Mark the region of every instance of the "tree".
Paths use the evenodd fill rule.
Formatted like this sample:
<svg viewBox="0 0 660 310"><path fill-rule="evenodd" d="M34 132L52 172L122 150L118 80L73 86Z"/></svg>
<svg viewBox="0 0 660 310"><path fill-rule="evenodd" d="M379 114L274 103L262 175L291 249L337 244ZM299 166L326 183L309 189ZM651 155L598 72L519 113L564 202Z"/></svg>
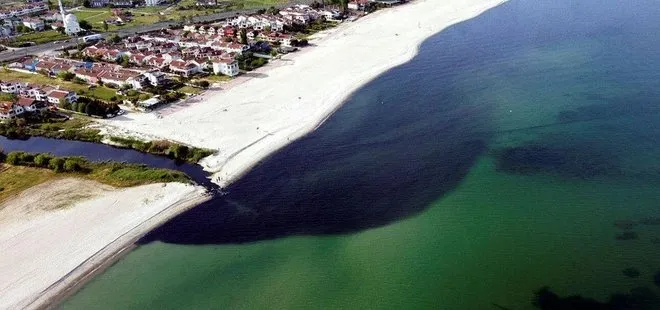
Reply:
<svg viewBox="0 0 660 310"><path fill-rule="evenodd" d="M60 71L57 76L61 79L65 81L71 81L75 76L75 74L71 72L67 71Z"/></svg>
<svg viewBox="0 0 660 310"><path fill-rule="evenodd" d="M79 23L80 28L86 30L86 31L90 31L93 28L91 24L86 20L80 20Z"/></svg>
<svg viewBox="0 0 660 310"><path fill-rule="evenodd" d="M80 113L85 113L86 109L88 105L88 103L84 102L79 102L77 105L76 111Z"/></svg>
<svg viewBox="0 0 660 310"><path fill-rule="evenodd" d="M121 39L117 34L115 34L109 38L109 41L112 43L118 43L122 40Z"/></svg>
<svg viewBox="0 0 660 310"><path fill-rule="evenodd" d="M241 29L240 34L240 43L243 44L247 44L248 42L247 34L247 30L245 29Z"/></svg>
<svg viewBox="0 0 660 310"><path fill-rule="evenodd" d="M340 2L342 9L343 13L346 13L348 10L348 0L340 0Z"/></svg>
<svg viewBox="0 0 660 310"><path fill-rule="evenodd" d="M83 6L87 8L91 7L91 5L90 0L84 0L83 2Z"/></svg>
<svg viewBox="0 0 660 310"><path fill-rule="evenodd" d="M62 34L66 33L65 32L65 27L61 26L57 27L56 31Z"/></svg>
<svg viewBox="0 0 660 310"><path fill-rule="evenodd" d="M77 160L73 159L66 159L63 165L64 171L72 172L76 172L80 170L81 170L80 164L79 164Z"/></svg>
<svg viewBox="0 0 660 310"><path fill-rule="evenodd" d="M45 168L48 167L50 160L53 157L46 153L40 153L42 154L38 154L34 159L34 163L36 166Z"/></svg>
<svg viewBox="0 0 660 310"><path fill-rule="evenodd" d="M279 9L278 9L273 6L271 6L271 7L267 9L267 13L269 14L276 15L279 13Z"/></svg>
<svg viewBox="0 0 660 310"><path fill-rule="evenodd" d="M105 32L107 32L109 27L108 23L105 21L103 21L103 28Z"/></svg>
<svg viewBox="0 0 660 310"><path fill-rule="evenodd" d="M63 170L65 160L61 158L55 157L50 160L47 167L56 172L62 172Z"/></svg>
<svg viewBox="0 0 660 310"><path fill-rule="evenodd" d="M11 165L19 165L22 157L22 153L24 152L10 152L6 157L5 162Z"/></svg>
<svg viewBox="0 0 660 310"><path fill-rule="evenodd" d="M130 61L128 56L127 55L123 55L118 61L119 64L123 67L128 67L130 65Z"/></svg>

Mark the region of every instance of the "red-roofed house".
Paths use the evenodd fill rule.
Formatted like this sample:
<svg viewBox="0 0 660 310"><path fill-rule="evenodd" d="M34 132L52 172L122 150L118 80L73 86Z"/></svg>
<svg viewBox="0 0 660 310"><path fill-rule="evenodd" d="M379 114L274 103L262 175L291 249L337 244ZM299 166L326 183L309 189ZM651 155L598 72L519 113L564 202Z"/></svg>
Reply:
<svg viewBox="0 0 660 310"><path fill-rule="evenodd" d="M23 97L19 97L17 102L16 103L16 104L24 109L24 111L28 112L32 112L37 111L36 100L32 98Z"/></svg>
<svg viewBox="0 0 660 310"><path fill-rule="evenodd" d="M4 120L11 119L23 113L24 111L22 107L11 102L0 102L0 120Z"/></svg>
<svg viewBox="0 0 660 310"><path fill-rule="evenodd" d="M47 95L48 102L53 104L60 105L66 102L73 102L77 101L78 97L76 93L74 92L59 89L55 89L55 90L50 91Z"/></svg>
<svg viewBox="0 0 660 310"><path fill-rule="evenodd" d="M175 60L169 63L169 67L172 72L187 77L202 71L200 66L197 62L193 61Z"/></svg>

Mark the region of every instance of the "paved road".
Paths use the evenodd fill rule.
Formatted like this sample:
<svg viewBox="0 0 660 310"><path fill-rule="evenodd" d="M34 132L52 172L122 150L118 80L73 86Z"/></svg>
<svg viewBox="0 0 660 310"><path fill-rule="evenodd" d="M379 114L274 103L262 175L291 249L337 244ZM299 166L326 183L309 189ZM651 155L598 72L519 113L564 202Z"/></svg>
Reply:
<svg viewBox="0 0 660 310"><path fill-rule="evenodd" d="M0 61L6 61L28 55L40 54L57 49L67 48L71 48L76 46L78 42L76 38L72 38L64 42L60 42L56 43L52 42L34 46L0 52ZM175 21L168 21L154 24L118 30L117 34L123 37L132 35L138 33L142 33L170 27L180 23ZM256 8L247 10L243 10L224 12L195 17L193 22L208 22L225 19L240 14L250 14L254 13L260 9L264 9L268 7ZM311 4L315 0L293 0L283 4L275 5L275 7L280 8L288 7L295 4ZM105 38L112 34L104 34Z"/></svg>

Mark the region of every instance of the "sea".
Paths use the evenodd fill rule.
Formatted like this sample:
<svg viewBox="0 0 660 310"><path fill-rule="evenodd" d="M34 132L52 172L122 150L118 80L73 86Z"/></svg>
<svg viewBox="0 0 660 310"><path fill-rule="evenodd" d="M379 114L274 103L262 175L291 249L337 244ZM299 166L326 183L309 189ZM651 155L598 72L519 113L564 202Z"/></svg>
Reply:
<svg viewBox="0 0 660 310"><path fill-rule="evenodd" d="M636 303L631 309L660 309L660 124L660 0L511 0L472 19L452 26L426 40L413 60L386 72L355 92L320 128L268 158L242 178L223 190L224 194L177 217L139 241L141 245L95 278L59 307L63 309L561 309L573 302L589 305Z"/></svg>

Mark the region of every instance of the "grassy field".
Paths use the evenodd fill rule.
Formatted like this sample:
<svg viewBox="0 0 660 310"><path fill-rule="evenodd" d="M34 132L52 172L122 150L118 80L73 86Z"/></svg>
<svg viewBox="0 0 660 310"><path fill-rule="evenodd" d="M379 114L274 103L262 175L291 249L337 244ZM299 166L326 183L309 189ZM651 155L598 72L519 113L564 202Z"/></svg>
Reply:
<svg viewBox="0 0 660 310"><path fill-rule="evenodd" d="M59 40L65 40L69 39L69 36L60 33L54 30L50 30L46 31L27 33L12 39L8 45L12 45L16 46L18 44L26 42L33 42L36 44L40 44L54 41Z"/></svg>
<svg viewBox="0 0 660 310"><path fill-rule="evenodd" d="M0 203L1 203L27 189L28 188L59 177L54 172L46 169L40 169L25 167L13 166L2 164L0 164Z"/></svg>
<svg viewBox="0 0 660 310"><path fill-rule="evenodd" d="M31 74L9 70L5 69L0 74L0 79L32 83L38 85L50 85L48 86L58 85L65 89L74 91L81 95L95 98L106 101L110 101L112 97L122 98L118 95L117 95L115 90L101 86L97 86L93 88L89 88L89 85L85 84L80 84L64 81L54 78L50 78L40 74Z"/></svg>
<svg viewBox="0 0 660 310"><path fill-rule="evenodd" d="M150 8L129 9L133 16L131 21L119 26L111 24L108 24L108 31L111 32L120 29L141 26L155 23L159 21L159 12L165 8L159 7ZM85 20L89 22L95 31L104 32L103 21L110 19L114 16L109 8L86 8L73 12L79 20ZM163 16L163 20L165 20L167 16Z"/></svg>
<svg viewBox="0 0 660 310"><path fill-rule="evenodd" d="M154 183L169 182L191 183L189 177L183 172L167 169L151 168L143 165L114 162L91 162L81 157L55 157L49 154L33 154L21 152L6 153L5 163L0 163L0 203L28 188L57 178L70 177L83 178L118 187L128 187ZM45 163L41 167L36 163L39 156L47 158ZM10 162L9 157L20 158L15 162Z"/></svg>
<svg viewBox="0 0 660 310"><path fill-rule="evenodd" d="M176 90L176 91L188 94L198 94L204 91L205 90L189 86L185 85L187 86L183 86L177 89Z"/></svg>
<svg viewBox="0 0 660 310"><path fill-rule="evenodd" d="M82 178L97 181L101 183L117 187L129 187L147 184L165 182L175 182L190 183L189 179L184 173L172 170L151 168L139 165L119 163L90 163L84 164L91 172L61 172L57 173L50 169L22 166L16 166L5 164L0 164L0 204L29 188L42 183L66 177L71 177Z"/></svg>
<svg viewBox="0 0 660 310"><path fill-rule="evenodd" d="M233 78L232 77L224 75L210 75L208 76L203 78L202 80L206 80L210 83L225 82L229 81Z"/></svg>

